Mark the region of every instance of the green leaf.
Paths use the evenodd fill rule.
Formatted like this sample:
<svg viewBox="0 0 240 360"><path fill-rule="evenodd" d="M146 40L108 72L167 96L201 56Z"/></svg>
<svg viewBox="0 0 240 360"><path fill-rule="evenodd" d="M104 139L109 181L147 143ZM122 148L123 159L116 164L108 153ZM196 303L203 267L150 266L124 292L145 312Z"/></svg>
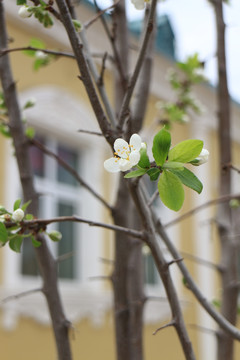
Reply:
<svg viewBox="0 0 240 360"><path fill-rule="evenodd" d="M167 170L164 170L160 177L158 184L158 187L160 198L165 205L170 209L176 211L180 210L183 204L184 200L184 190L181 182L177 176L171 172Z"/></svg>
<svg viewBox="0 0 240 360"><path fill-rule="evenodd" d="M29 221L34 219L34 216L31 214L26 214L25 219Z"/></svg>
<svg viewBox="0 0 240 360"><path fill-rule="evenodd" d="M166 160L169 150L171 143L171 137L170 133L163 128L163 129L158 132L155 136L153 140L153 145L152 150L155 161L158 166L162 166Z"/></svg>
<svg viewBox="0 0 240 360"><path fill-rule="evenodd" d="M203 141L194 139L189 139L191 140L186 140L181 142L174 147L169 151L168 160L171 161L175 161L179 162L186 163L195 159L200 153L203 147Z"/></svg>
<svg viewBox="0 0 240 360"><path fill-rule="evenodd" d="M36 240L37 239L33 236L31 236L31 240L34 247L37 248L41 246L42 244L40 241Z"/></svg>
<svg viewBox="0 0 240 360"><path fill-rule="evenodd" d="M8 241L8 234L7 230L5 226L1 221L0 223L0 242L5 243Z"/></svg>
<svg viewBox="0 0 240 360"><path fill-rule="evenodd" d="M175 169L180 171L184 169L184 164L181 162L174 162L168 161L164 163L163 168L164 169Z"/></svg>
<svg viewBox="0 0 240 360"><path fill-rule="evenodd" d="M151 181L155 181L157 180L159 176L161 171L159 170L161 169L156 168L152 168L148 170L147 173L149 176Z"/></svg>
<svg viewBox="0 0 240 360"><path fill-rule="evenodd" d="M13 211L14 209L14 211L20 208L21 202L22 200L21 199L17 199L14 203Z"/></svg>
<svg viewBox="0 0 240 360"><path fill-rule="evenodd" d="M138 177L144 175L147 171L147 169L139 169L128 173L123 177L125 178L131 178Z"/></svg>
<svg viewBox="0 0 240 360"><path fill-rule="evenodd" d="M25 131L25 134L27 138L32 139L34 138L35 134L35 129L32 127L27 127Z"/></svg>
<svg viewBox="0 0 240 360"><path fill-rule="evenodd" d="M22 252L21 251L21 248L23 240L23 237L19 235L16 235L10 239L9 243L9 247L14 251L18 253Z"/></svg>
<svg viewBox="0 0 240 360"><path fill-rule="evenodd" d="M180 171L173 169L171 170L180 180L184 185L190 188L200 194L202 192L203 186L200 180L188 169L184 167L185 168L181 171Z"/></svg>
<svg viewBox="0 0 240 360"><path fill-rule="evenodd" d="M25 5L27 2L27 0L17 0L17 5Z"/></svg>
<svg viewBox="0 0 240 360"><path fill-rule="evenodd" d="M147 154L147 150L146 148L142 148L140 151L140 159L138 165L139 167L144 168L142 169L149 168L150 166L150 162L149 158Z"/></svg>
<svg viewBox="0 0 240 360"><path fill-rule="evenodd" d="M21 206L21 209L24 211L26 211L27 207L30 205L31 201L30 199L29 201L28 201Z"/></svg>

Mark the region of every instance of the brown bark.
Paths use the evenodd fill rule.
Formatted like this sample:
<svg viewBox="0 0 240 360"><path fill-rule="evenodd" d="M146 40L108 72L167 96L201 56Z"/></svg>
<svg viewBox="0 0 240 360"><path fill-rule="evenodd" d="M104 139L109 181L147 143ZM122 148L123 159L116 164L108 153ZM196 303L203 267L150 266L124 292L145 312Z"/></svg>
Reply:
<svg viewBox="0 0 240 360"><path fill-rule="evenodd" d="M232 162L231 150L231 128L230 99L228 89L226 59L225 34L225 26L223 16L223 2L220 0L215 0L213 3L215 9L217 33L217 47L218 69L218 128L219 150L220 166L219 183L220 197L231 193L231 175L230 168L226 166ZM238 270L239 246L234 235L236 218L232 216L232 211L228 203L219 205L218 217L217 220L219 236L221 245L221 251L220 272L222 287L221 314L235 326L237 318L238 296L238 289L237 285L238 279ZM218 330L218 360L230 360L234 358L234 339L222 330Z"/></svg>
<svg viewBox="0 0 240 360"><path fill-rule="evenodd" d="M25 201L32 200L28 210L37 217L38 207L38 197L33 184L33 175L31 167L28 149L28 142L25 136L17 97L16 86L12 74L8 55L6 54L0 58L0 76L5 100L8 110L10 129L13 141L19 172L23 192ZM57 284L57 278L56 263L51 254L45 241L44 236L39 236L39 240L43 243L40 247L36 249L36 255L43 281L43 292L46 298L50 315L51 316L59 360L71 360L71 350L68 335L69 323L65 317ZM0 49L7 49L7 35L4 14L3 2L0 0Z"/></svg>

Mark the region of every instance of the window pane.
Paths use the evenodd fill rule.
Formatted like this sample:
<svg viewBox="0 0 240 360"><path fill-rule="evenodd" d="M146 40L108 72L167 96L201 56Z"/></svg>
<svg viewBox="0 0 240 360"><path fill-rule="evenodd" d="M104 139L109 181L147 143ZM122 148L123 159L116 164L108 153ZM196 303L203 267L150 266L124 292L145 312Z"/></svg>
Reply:
<svg viewBox="0 0 240 360"><path fill-rule="evenodd" d="M22 261L21 272L23 275L34 276L38 275L38 270L34 247L33 246L31 240L31 238L27 238L23 240L22 257Z"/></svg>
<svg viewBox="0 0 240 360"><path fill-rule="evenodd" d="M35 146L32 146L30 149L30 158L33 169L34 175L41 177L45 176L44 175L44 155L42 151ZM36 139L39 140L42 144L43 142L44 144L43 139L40 138Z"/></svg>
<svg viewBox="0 0 240 360"><path fill-rule="evenodd" d="M154 285L158 283L158 275L157 270L152 257L150 254L146 254L148 255L144 255L144 260L145 280L145 284L152 285Z"/></svg>
<svg viewBox="0 0 240 360"><path fill-rule="evenodd" d="M35 251L34 247L32 243L31 238L27 238L23 240L22 255L21 272L23 275L34 276L38 275L38 269ZM39 197L39 218L43 217L43 199Z"/></svg>
<svg viewBox="0 0 240 360"><path fill-rule="evenodd" d="M76 152L65 147L60 145L59 147L58 145L58 156L63 160L75 170L78 171L78 155ZM65 170L62 166L58 165L58 171L57 178L58 176L58 181L69 185L77 186L78 182L76 180L69 172Z"/></svg>
<svg viewBox="0 0 240 360"><path fill-rule="evenodd" d="M75 274L74 270L75 264L73 255L74 251L74 243L75 231L73 222L63 222L59 224L59 230L62 234L62 238L58 245L58 256L64 255L72 252L72 256L60 262L59 263L59 276L62 278L72 279L75 278ZM74 214L74 206L68 204L62 203L58 203L58 216L70 216Z"/></svg>

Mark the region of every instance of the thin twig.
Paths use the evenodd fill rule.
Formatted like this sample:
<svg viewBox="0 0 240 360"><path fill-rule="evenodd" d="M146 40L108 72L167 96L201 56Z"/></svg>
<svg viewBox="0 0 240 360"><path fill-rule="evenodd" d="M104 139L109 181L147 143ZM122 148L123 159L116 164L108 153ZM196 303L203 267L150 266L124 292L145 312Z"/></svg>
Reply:
<svg viewBox="0 0 240 360"><path fill-rule="evenodd" d="M9 301L18 299L32 294L37 292L41 292L44 290L41 288L35 288L37 289L33 289L18 293L19 294L11 295L9 296L0 301L0 304L3 304Z"/></svg>
<svg viewBox="0 0 240 360"><path fill-rule="evenodd" d="M12 52L27 51L40 51L47 54L57 56L67 57L70 58L75 59L75 55L72 53L65 52L61 51L45 49L41 49L36 47L28 46L24 46L26 47L19 47L7 49L4 49L0 50L0 57Z"/></svg>
<svg viewBox="0 0 240 360"><path fill-rule="evenodd" d="M229 201L232 199L240 199L240 193L233 195L225 195L215 199L205 202L205 203L198 206L175 219L169 222L164 225L163 224L164 228L167 228L174 225L187 218L190 216L192 216L196 213L202 210L207 207Z"/></svg>
<svg viewBox="0 0 240 360"><path fill-rule="evenodd" d="M83 133L89 134L92 135L101 136L102 138L103 134L99 132L92 131L81 129L79 129L78 132Z"/></svg>
<svg viewBox="0 0 240 360"><path fill-rule="evenodd" d="M210 334L216 336L216 330L207 328L196 324L188 324L188 326L199 331Z"/></svg>
<svg viewBox="0 0 240 360"><path fill-rule="evenodd" d="M99 9L99 7L97 7L97 15L95 15L92 19L87 22L84 23L84 27L87 29L103 15L109 10L114 8L119 2L121 0L117 0L115 3L108 7L102 10Z"/></svg>
<svg viewBox="0 0 240 360"><path fill-rule="evenodd" d="M41 151L57 160L57 162L71 174L78 182L78 183L86 189L106 207L111 211L112 211L112 209L111 205L106 202L104 198L100 195L82 179L79 175L77 171L66 162L59 156L44 146L42 143L35 139L30 139L31 143L35 146L41 150Z"/></svg>
<svg viewBox="0 0 240 360"><path fill-rule="evenodd" d="M173 319L172 321L160 327L153 332L153 335L155 335L160 331L168 327L175 326L175 322Z"/></svg>
<svg viewBox="0 0 240 360"><path fill-rule="evenodd" d="M59 263L68 259L74 256L74 252L70 252L59 256L58 257L56 260L57 263Z"/></svg>
<svg viewBox="0 0 240 360"><path fill-rule="evenodd" d="M150 9L148 22L146 28L145 34L141 48L134 71L129 83L128 89L124 98L119 117L119 125L120 129L123 128L124 122L125 122L126 114L128 114L128 110L131 98L140 72L145 55L146 49L152 33L155 14L157 2L157 0L152 0Z"/></svg>
<svg viewBox="0 0 240 360"><path fill-rule="evenodd" d="M106 67L105 65L106 61L108 55L107 52L105 52L103 57L102 60L102 65L100 73L100 76L98 82L99 86L103 86L104 82L104 74Z"/></svg>
<svg viewBox="0 0 240 360"><path fill-rule="evenodd" d="M73 51L75 55L77 64L81 75L80 77L85 87L90 102L103 134L110 145L113 146L114 141L116 136L113 136L113 132L110 124L103 109L102 105L97 93L90 73L87 59L86 59L83 47L76 32L68 7L65 0L56 0L59 10L61 14L63 23L69 38Z"/></svg>
<svg viewBox="0 0 240 360"><path fill-rule="evenodd" d="M153 203L157 197L159 193L158 188L151 197L148 202L147 205L150 207Z"/></svg>
<svg viewBox="0 0 240 360"><path fill-rule="evenodd" d="M75 215L71 216L63 216L46 219L40 219L26 220L21 222L20 225L23 228L27 230L28 229L32 231L40 231L41 229L45 229L45 227L52 223L69 222L78 222L88 224L89 226L100 227L111 230L125 233L130 236L143 240L145 239L145 235L144 232L116 225L106 224L104 223L91 220L85 219ZM12 222L8 221L10 222L5 222L5 224L6 228L10 228L17 223Z"/></svg>
<svg viewBox="0 0 240 360"><path fill-rule="evenodd" d="M189 260L193 261L202 265L206 266L215 270L218 270L218 265L204 259L198 257L194 255L187 253L183 251L180 251L181 255L185 258Z"/></svg>

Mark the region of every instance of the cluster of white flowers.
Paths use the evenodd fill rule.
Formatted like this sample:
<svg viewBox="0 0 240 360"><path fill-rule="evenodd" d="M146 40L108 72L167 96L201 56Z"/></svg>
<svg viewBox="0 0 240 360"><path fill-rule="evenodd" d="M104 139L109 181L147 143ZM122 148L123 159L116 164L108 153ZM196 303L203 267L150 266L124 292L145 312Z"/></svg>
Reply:
<svg viewBox="0 0 240 360"><path fill-rule="evenodd" d="M124 140L120 138L116 139L114 143L114 150L115 150L114 154L115 156L108 159L104 162L104 168L109 172L117 172L130 170L133 166L137 165L140 159L140 151L142 147L146 147L145 143L142 142L141 137L137 134L133 134L130 139L129 144Z"/></svg>
<svg viewBox="0 0 240 360"><path fill-rule="evenodd" d="M149 1L151 0L131 0L132 4L134 5L137 10L143 10L145 7L145 3L151 2Z"/></svg>

